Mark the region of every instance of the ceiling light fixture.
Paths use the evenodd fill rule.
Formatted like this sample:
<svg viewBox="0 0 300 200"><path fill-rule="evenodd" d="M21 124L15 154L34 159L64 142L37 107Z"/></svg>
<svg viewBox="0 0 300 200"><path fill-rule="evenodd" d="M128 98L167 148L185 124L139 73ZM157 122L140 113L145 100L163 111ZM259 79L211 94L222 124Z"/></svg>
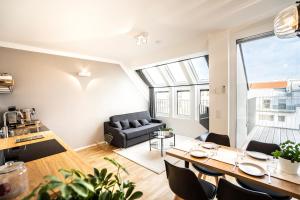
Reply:
<svg viewBox="0 0 300 200"><path fill-rule="evenodd" d="M147 44L148 40L148 34L147 32L143 32L135 36L136 42L137 45L140 46Z"/></svg>
<svg viewBox="0 0 300 200"><path fill-rule="evenodd" d="M295 5L289 7L281 11L277 16L274 21L274 31L275 35L279 38L291 38L296 36L300 37L300 1L297 1Z"/></svg>
<svg viewBox="0 0 300 200"><path fill-rule="evenodd" d="M85 68L84 68L79 71L81 72L78 72L78 76L83 77L90 77L91 76L91 72L89 71Z"/></svg>

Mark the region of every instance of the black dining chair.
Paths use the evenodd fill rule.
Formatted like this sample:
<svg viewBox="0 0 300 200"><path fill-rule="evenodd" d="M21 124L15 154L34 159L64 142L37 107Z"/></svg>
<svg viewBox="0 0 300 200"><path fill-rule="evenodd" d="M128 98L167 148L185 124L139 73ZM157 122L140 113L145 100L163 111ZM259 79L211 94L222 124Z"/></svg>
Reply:
<svg viewBox="0 0 300 200"><path fill-rule="evenodd" d="M236 179L239 185L245 188L250 190L257 191L261 192L266 193L271 196L273 200L289 200L292 198L288 196L280 193L279 192L275 192L268 189L246 181L238 179ZM251 140L247 146L246 150L248 151L252 151L259 152L269 155L272 155L272 151L273 152L280 149L279 145L270 143L265 143L253 140Z"/></svg>
<svg viewBox="0 0 300 200"><path fill-rule="evenodd" d="M272 199L268 194L260 192L258 192L246 189L233 184L226 180L222 178L219 181L217 192L217 199L220 200L272 200Z"/></svg>
<svg viewBox="0 0 300 200"><path fill-rule="evenodd" d="M212 170L197 164L192 164L193 167L199 172L198 177L198 178L202 178L202 175L204 180L206 179L206 176L211 176L215 177L216 186L218 184L218 180L221 175L224 179L225 178L225 174L222 173L214 170ZM209 134L206 139L205 142L211 142L216 143L216 144L230 147L230 140L228 136L229 135L224 135L213 133L209 133Z"/></svg>
<svg viewBox="0 0 300 200"><path fill-rule="evenodd" d="M171 189L175 194L178 197L187 200L210 200L214 199L214 198L216 194L216 187L212 184L204 180L198 179L194 173L190 170L186 168L182 168L175 166L171 164L165 160L166 172L169 185Z"/></svg>

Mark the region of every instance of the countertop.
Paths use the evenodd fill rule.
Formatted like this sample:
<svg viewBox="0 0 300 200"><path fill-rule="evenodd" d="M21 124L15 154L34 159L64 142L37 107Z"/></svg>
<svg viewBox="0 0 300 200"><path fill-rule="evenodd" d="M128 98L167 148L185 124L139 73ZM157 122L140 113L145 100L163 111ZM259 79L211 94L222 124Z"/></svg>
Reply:
<svg viewBox="0 0 300 200"><path fill-rule="evenodd" d="M35 143L52 139L56 139L67 151L57 154L53 155L32 161L25 163L28 170L28 174L29 186L28 191L17 198L20 199L25 196L36 187L39 183L43 182L43 177L47 175L54 175L60 177L62 177L58 171L58 170L62 168L67 169L77 169L82 171L86 173L90 173L92 171L92 167L87 164L80 158L78 154L71 149L70 146L63 142L54 132L50 131L46 131L42 132L39 132L26 135L10 137L11 138L0 139L0 150L29 144ZM15 139L37 135L42 135L40 134L44 135L44 138L20 143L15 143ZM47 151L47 149L44 150Z"/></svg>

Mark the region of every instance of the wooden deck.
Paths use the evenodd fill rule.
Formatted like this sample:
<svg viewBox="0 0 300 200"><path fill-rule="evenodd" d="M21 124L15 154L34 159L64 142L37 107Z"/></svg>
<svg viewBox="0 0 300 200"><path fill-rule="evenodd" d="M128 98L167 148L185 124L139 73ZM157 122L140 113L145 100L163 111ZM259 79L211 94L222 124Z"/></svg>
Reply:
<svg viewBox="0 0 300 200"><path fill-rule="evenodd" d="M250 137L252 137L252 140L256 140L262 142L279 144L288 140L298 143L300 143L300 130L291 129L281 128L271 127L258 126L254 127L250 134Z"/></svg>

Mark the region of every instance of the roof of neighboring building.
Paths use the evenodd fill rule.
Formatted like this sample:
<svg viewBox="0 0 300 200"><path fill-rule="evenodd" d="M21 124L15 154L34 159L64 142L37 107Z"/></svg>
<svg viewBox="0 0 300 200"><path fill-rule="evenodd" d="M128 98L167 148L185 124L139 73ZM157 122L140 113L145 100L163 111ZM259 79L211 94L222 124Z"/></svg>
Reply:
<svg viewBox="0 0 300 200"><path fill-rule="evenodd" d="M286 88L288 84L288 82L286 81L275 81L273 82L265 82L251 83L249 88L252 89L265 89L282 88Z"/></svg>

